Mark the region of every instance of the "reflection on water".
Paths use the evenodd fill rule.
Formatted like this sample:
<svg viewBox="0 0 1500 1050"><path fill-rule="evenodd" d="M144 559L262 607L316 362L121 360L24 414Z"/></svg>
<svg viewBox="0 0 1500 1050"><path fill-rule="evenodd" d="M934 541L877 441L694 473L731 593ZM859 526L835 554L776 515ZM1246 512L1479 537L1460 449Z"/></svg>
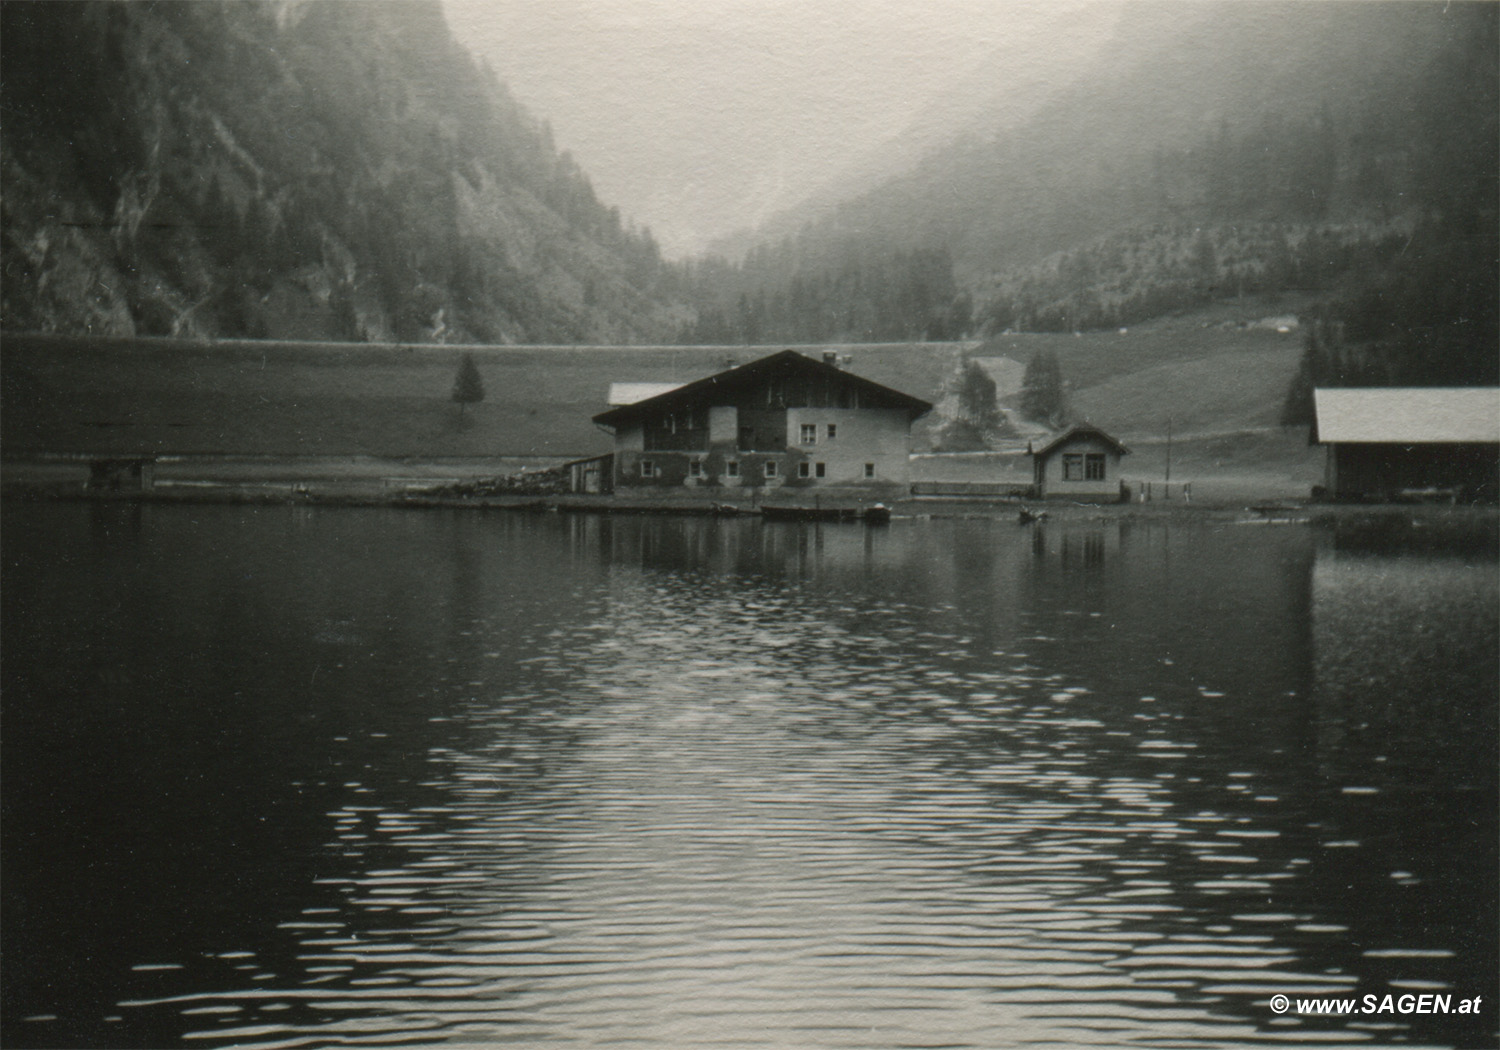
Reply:
<svg viewBox="0 0 1500 1050"><path fill-rule="evenodd" d="M900 521L885 530L688 519L293 509L8 507L5 515L4 1045L297 1046L444 1041L515 1045L798 1046L1205 1045L1258 1041L1493 1043L1494 999L1477 1016L1278 1017L1269 997L1429 992L1490 996L1496 980L1496 578L1491 560L1342 551L1310 530Z"/></svg>

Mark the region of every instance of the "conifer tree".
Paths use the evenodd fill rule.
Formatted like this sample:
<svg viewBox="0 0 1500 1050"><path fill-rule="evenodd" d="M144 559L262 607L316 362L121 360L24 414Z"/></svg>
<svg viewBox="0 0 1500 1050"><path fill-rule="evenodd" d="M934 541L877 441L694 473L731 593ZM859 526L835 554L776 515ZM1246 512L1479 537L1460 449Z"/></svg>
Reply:
<svg viewBox="0 0 1500 1050"><path fill-rule="evenodd" d="M1009 422L999 407L995 382L978 362L964 356L959 361L956 369L949 381L949 389L956 403L954 416L943 424L938 435L939 447L945 451L979 451L990 447L992 440L1010 432Z"/></svg>
<svg viewBox="0 0 1500 1050"><path fill-rule="evenodd" d="M481 402L485 395L483 384L472 354L465 352L455 378L452 393L452 400L460 405L460 412L462 417L468 404Z"/></svg>
<svg viewBox="0 0 1500 1050"><path fill-rule="evenodd" d="M1020 395L1020 409L1027 418L1039 421L1046 421L1055 425L1061 423L1065 410L1065 389L1059 364L1054 353L1038 351L1027 364Z"/></svg>

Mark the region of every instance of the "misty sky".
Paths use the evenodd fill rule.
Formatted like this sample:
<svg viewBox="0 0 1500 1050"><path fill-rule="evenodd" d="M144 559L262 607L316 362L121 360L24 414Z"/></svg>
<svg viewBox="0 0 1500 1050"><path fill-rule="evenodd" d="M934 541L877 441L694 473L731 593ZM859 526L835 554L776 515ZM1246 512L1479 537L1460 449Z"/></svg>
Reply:
<svg viewBox="0 0 1500 1050"><path fill-rule="evenodd" d="M1009 89L1032 99L1101 43L1114 16L1114 4L1069 0L443 0L454 36L489 63L533 114L551 122L559 148L571 151L591 178L599 196L637 223L649 226L669 256L689 253L799 202L820 185L863 168L882 142L917 124L932 129L961 125L986 100L998 104Z"/></svg>

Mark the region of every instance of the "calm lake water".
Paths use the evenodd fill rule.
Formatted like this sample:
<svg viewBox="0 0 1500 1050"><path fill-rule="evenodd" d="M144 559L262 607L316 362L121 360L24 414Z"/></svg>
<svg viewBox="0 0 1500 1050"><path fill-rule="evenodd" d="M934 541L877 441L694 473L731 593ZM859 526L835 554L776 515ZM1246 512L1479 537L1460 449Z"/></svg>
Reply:
<svg viewBox="0 0 1500 1050"><path fill-rule="evenodd" d="M899 521L884 529L728 520L468 512L67 504L4 508L3 1041L6 1046L375 1046L439 1042L536 1047L796 1047L1209 1046L1302 1043L1495 1045L1497 1026L1497 578L1494 552L1394 551L1307 527ZM1272 1012L1274 996L1484 995L1478 1016L1382 1013L1325 1019Z"/></svg>

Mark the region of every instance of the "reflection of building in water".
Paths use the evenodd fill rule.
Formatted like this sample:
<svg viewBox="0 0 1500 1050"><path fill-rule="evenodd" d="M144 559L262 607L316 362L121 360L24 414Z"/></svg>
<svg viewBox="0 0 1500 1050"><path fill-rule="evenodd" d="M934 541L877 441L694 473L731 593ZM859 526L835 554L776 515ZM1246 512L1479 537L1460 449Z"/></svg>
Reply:
<svg viewBox="0 0 1500 1050"><path fill-rule="evenodd" d="M1106 533L1102 530L1091 530L1081 533L1066 533L1061 539L1061 559L1064 568L1085 568L1101 566L1104 562L1106 547Z"/></svg>
<svg viewBox="0 0 1500 1050"><path fill-rule="evenodd" d="M580 514L564 518L575 558L597 558L603 565L625 565L679 572L687 568L709 574L805 579L851 574L897 573L922 551L915 535L899 529L871 529L857 524L771 523L756 517L727 517L643 515L620 516Z"/></svg>
<svg viewBox="0 0 1500 1050"><path fill-rule="evenodd" d="M1500 606L1493 561L1458 557L1380 554L1321 548L1312 573L1313 675L1320 753L1348 752L1353 745L1346 737L1356 736L1361 750L1417 749L1433 757L1433 774L1453 783L1465 774L1436 757L1455 748L1455 741L1495 739L1495 715L1499 685ZM1493 748L1458 748L1471 757L1478 751L1491 757L1468 772L1494 779Z"/></svg>
<svg viewBox="0 0 1500 1050"><path fill-rule="evenodd" d="M150 491L154 486L155 456L136 456L132 457L96 459L90 461L90 474L88 486L92 491Z"/></svg>
<svg viewBox="0 0 1500 1050"><path fill-rule="evenodd" d="M1053 522L1015 530L1027 553L1026 571L1018 577L1012 601L1031 611L1069 610L1061 634L1081 660L1086 652L1092 675L1109 682L1112 689L1154 697L1156 702L1204 703L1208 692L1218 717L1244 718L1256 740L1293 739L1305 730L1305 692L1308 670L1307 592L1313 544L1305 530L1244 529L1237 532L1126 521L1095 524Z"/></svg>
<svg viewBox="0 0 1500 1050"><path fill-rule="evenodd" d="M1107 556L1120 553L1122 531L1119 526L1081 529L1053 529L1041 524L1032 528L1031 549L1036 558L1056 557L1064 570L1096 568L1105 564Z"/></svg>

